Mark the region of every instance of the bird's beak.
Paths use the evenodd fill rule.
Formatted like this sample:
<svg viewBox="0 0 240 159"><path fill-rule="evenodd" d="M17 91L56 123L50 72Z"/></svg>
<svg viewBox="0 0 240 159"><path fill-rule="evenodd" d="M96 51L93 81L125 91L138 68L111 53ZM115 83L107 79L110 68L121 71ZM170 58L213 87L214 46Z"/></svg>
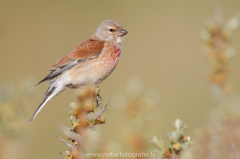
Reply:
<svg viewBox="0 0 240 159"><path fill-rule="evenodd" d="M121 36L125 35L129 32L123 29L122 29L120 30L119 31L118 35Z"/></svg>

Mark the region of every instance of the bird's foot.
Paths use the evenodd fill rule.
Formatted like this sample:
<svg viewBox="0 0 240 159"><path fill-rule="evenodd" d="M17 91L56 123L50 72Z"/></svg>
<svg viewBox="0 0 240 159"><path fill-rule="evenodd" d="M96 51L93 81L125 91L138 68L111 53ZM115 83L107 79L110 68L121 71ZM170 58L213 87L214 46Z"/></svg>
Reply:
<svg viewBox="0 0 240 159"><path fill-rule="evenodd" d="M94 96L96 104L96 107L100 106L102 99L102 98L99 93L100 93L100 90L98 85L97 84L95 91Z"/></svg>

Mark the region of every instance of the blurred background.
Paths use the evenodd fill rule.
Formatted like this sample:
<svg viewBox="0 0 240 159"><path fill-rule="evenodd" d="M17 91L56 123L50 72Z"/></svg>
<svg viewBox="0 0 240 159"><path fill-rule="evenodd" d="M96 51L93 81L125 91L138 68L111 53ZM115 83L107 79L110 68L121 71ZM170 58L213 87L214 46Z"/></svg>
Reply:
<svg viewBox="0 0 240 159"><path fill-rule="evenodd" d="M31 124L26 123L40 103L48 85L44 83L36 87L33 86L49 73L49 69L62 57L71 51L77 45L93 34L98 26L103 20L110 19L117 21L129 32L124 38L124 46L120 61L116 69L104 82L100 84L101 94L104 104L112 95L113 97L108 106L109 111L105 112L106 123L97 127L106 148L119 152L123 151L134 152L128 143L129 139L128 133L133 130L137 131L145 138L150 140L155 135L167 139L167 132L172 130L172 123L178 118L188 122L187 135L194 136L196 130L205 126L208 121L210 111L218 106L218 102L212 97L207 76L209 71L205 58L200 48L204 45L200 35L206 19L212 18L217 8L221 8L225 21L240 12L240 1L236 0L225 1L221 0L184 1L180 0L176 1L156 0L147 1L141 0L131 0L113 1L109 0L93 1L64 1L60 0L44 1L33 1L27 0L17 1L1 0L0 5L0 81L2 92L1 102L8 99L1 114L6 114L8 107L14 108L14 113L11 109L8 118L4 121L8 128L1 124L2 133L0 134L5 140L0 147L0 152L5 159L12 158L13 152L20 158L60 158L59 151L64 151L68 149L63 143L56 139L53 135L65 137L56 125L60 123L67 125L69 103L76 101L76 94L74 90L67 90L60 94L48 103ZM128 116L123 105L130 98L129 87L136 86L141 91L146 93L151 99L151 108L147 110L146 120L150 120L145 128L141 121L132 121ZM240 56L236 54L229 65L230 73L229 79L234 87L233 94L240 94L240 75L239 70ZM239 52L240 48L239 42L240 32L236 31L231 41L231 45ZM151 149L150 142L144 145ZM6 92L10 92L6 98Z"/></svg>

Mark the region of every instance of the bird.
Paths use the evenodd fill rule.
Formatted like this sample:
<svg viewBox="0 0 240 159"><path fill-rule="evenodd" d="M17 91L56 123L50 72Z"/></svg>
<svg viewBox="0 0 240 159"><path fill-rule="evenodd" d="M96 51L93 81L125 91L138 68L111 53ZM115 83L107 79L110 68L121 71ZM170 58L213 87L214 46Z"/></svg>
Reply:
<svg viewBox="0 0 240 159"><path fill-rule="evenodd" d="M48 81L49 86L40 105L38 107L35 112L32 116L28 123L32 122L43 107L53 98L64 90L69 88L78 89L90 84L97 85L100 83L110 75L116 67L119 61L120 56L122 52L124 36L128 33L119 23L113 20L108 19L103 21L97 28L94 34L81 43L77 46L72 51L62 58L50 69L50 73L42 80L36 85L36 86L45 81Z"/></svg>

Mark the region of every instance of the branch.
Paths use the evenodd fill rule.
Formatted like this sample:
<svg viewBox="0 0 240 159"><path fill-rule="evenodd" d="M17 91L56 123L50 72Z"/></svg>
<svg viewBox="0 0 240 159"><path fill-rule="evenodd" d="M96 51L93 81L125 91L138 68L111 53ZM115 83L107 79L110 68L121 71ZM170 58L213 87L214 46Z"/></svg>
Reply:
<svg viewBox="0 0 240 159"><path fill-rule="evenodd" d="M74 148L74 147L59 137L54 135L54 136L60 140L72 149Z"/></svg>
<svg viewBox="0 0 240 159"><path fill-rule="evenodd" d="M106 104L101 108L96 117L96 119L100 118L103 112L107 111L106 108L112 97L110 97Z"/></svg>
<svg viewBox="0 0 240 159"><path fill-rule="evenodd" d="M64 159L61 153L60 151L61 159Z"/></svg>

